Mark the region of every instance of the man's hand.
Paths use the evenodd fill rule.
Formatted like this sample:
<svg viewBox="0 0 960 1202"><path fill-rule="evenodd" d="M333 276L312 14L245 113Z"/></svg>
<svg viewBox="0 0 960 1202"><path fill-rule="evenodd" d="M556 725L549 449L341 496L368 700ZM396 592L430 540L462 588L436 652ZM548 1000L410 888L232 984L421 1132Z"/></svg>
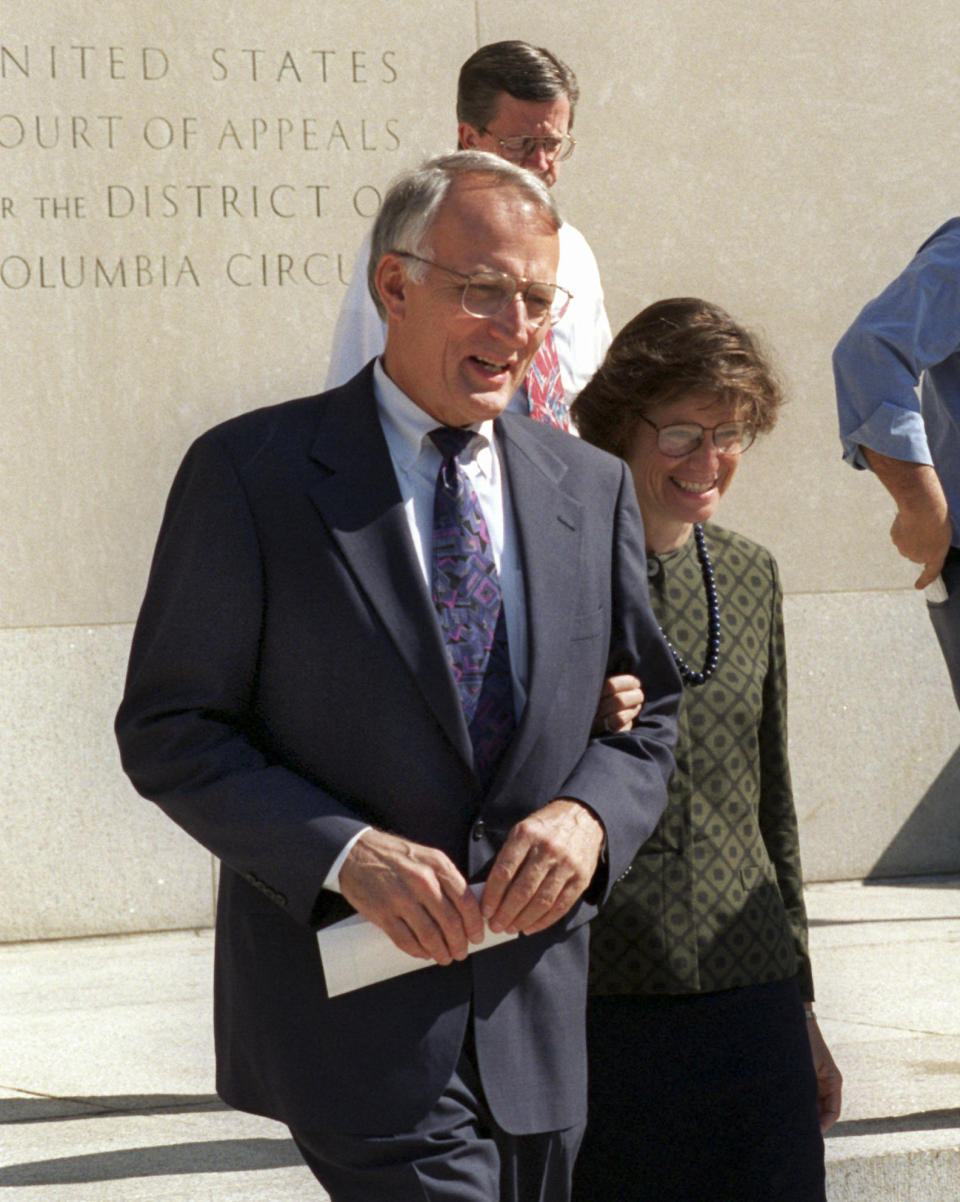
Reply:
<svg viewBox="0 0 960 1202"><path fill-rule="evenodd" d="M592 736L629 731L631 729L641 709L644 698L641 683L634 675L619 675L608 678L604 683L591 731Z"/></svg>
<svg viewBox="0 0 960 1202"><path fill-rule="evenodd" d="M372 828L359 837L340 869L339 883L342 894L357 911L387 933L399 949L411 955L445 964L466 958L469 943L480 943L485 930L478 904L462 874L442 851Z"/></svg>
<svg viewBox="0 0 960 1202"><path fill-rule="evenodd" d="M925 565L915 584L916 589L923 589L939 575L951 543L951 527L949 511L944 491L935 469L930 465L895 459L861 445L862 452L869 465L897 504L898 513L891 527L891 538L900 554L913 562Z"/></svg>
<svg viewBox="0 0 960 1202"><path fill-rule="evenodd" d="M592 881L604 842L605 833L602 823L587 807L575 800L557 799L524 819L512 828L492 867L482 895L481 910L492 931L531 934L545 929L564 916Z"/></svg>
<svg viewBox="0 0 960 1202"><path fill-rule="evenodd" d="M923 570L915 583L916 589L923 589L941 573L944 561L951 544L952 532L948 513L945 507L942 515L900 509L891 527L891 538L901 555L913 562L923 564Z"/></svg>

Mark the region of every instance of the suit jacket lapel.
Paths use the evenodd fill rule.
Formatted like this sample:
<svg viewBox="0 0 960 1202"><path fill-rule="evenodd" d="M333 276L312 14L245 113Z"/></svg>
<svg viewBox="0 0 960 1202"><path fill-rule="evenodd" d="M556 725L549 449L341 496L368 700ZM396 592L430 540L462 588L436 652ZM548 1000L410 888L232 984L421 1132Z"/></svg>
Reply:
<svg viewBox="0 0 960 1202"><path fill-rule="evenodd" d="M497 422L498 438L511 501L525 588L528 658L526 674L527 700L517 733L500 766L498 776L515 771L536 740L552 704L571 625L581 559L582 506L560 487L566 465L537 438L534 424L527 419L508 419Z"/></svg>
<svg viewBox="0 0 960 1202"><path fill-rule="evenodd" d="M387 445L376 412L376 405L368 373L366 380L328 395L311 454L318 466L317 481L310 490L311 498L362 589L448 737L468 763L472 762L472 750L456 687L448 667L440 628L414 551Z"/></svg>

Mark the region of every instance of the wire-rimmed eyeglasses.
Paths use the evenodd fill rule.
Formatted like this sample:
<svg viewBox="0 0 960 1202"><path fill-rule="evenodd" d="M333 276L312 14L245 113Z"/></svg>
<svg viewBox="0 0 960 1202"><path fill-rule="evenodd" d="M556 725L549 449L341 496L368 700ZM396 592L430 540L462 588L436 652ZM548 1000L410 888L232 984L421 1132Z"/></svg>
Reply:
<svg viewBox="0 0 960 1202"><path fill-rule="evenodd" d="M557 284L533 281L494 271L483 271L470 274L464 273L407 251L394 250L393 253L445 272L464 282L459 301L464 311L473 317L492 318L505 310L515 296L520 295L523 300L528 320L532 325L555 324L561 319L572 299L572 294Z"/></svg>
<svg viewBox="0 0 960 1202"><path fill-rule="evenodd" d="M532 157L538 149L542 150L549 162L565 161L573 154L576 144L575 139L568 134L560 135L529 136L519 135L501 138L485 127L477 131L494 139L499 144L501 156L511 162L522 164Z"/></svg>
<svg viewBox="0 0 960 1202"><path fill-rule="evenodd" d="M679 458L692 453L698 449L709 432L712 436L713 444L719 452L726 454L741 454L753 444L756 436L756 429L753 423L746 421L728 421L709 427L690 422L659 426L641 413L637 416L657 431L657 445L660 452L669 457Z"/></svg>

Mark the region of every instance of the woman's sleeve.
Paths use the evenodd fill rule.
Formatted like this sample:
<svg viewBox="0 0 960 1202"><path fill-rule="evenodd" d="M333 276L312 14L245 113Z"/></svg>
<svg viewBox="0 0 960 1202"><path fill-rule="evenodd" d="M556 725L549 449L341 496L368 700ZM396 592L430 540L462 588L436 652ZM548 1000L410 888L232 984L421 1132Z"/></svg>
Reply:
<svg viewBox="0 0 960 1202"><path fill-rule="evenodd" d="M794 804L788 753L787 724L787 683L781 588L776 563L771 555L769 562L771 578L770 599L770 634L768 664L763 690L763 709L759 731L761 783L759 821L761 835L775 869L778 884L785 908L798 961L797 978L804 1000L813 1000L813 985L807 938L807 922L804 901L797 817Z"/></svg>

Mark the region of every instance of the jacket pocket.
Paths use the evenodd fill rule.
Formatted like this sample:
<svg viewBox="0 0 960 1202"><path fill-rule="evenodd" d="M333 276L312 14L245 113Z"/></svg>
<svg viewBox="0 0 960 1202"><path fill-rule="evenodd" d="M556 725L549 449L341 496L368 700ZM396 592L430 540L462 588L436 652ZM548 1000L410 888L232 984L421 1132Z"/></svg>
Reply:
<svg viewBox="0 0 960 1202"><path fill-rule="evenodd" d="M571 640L578 640L597 637L603 634L605 614L603 608L600 607L593 611L574 615L571 628Z"/></svg>

